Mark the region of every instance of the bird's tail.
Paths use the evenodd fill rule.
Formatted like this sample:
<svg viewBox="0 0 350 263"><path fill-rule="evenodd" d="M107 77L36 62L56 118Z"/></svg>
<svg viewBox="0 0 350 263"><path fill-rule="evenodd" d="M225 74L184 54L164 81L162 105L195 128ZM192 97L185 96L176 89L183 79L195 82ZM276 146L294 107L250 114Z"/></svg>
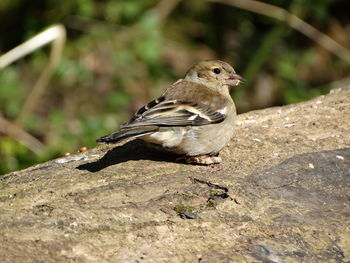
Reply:
<svg viewBox="0 0 350 263"><path fill-rule="evenodd" d="M139 127L128 129L124 129L117 132L112 133L108 135L106 135L96 140L97 143L104 144L113 144L129 138L134 138L148 134L153 132L159 129L159 128L155 126L151 126L147 127L143 126L145 127Z"/></svg>

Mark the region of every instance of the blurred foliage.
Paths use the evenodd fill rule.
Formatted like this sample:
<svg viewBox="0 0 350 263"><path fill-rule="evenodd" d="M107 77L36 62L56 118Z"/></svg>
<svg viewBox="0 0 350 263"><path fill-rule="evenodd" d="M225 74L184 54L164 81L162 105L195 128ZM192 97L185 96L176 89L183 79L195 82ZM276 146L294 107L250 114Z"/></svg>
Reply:
<svg viewBox="0 0 350 263"><path fill-rule="evenodd" d="M233 96L240 112L271 106L299 102L327 92L335 81L349 77L350 69L348 64L323 49L316 43L282 23L270 18L229 6L200 0L179 1L175 0L83 0L61 1L44 0L38 1L12 0L1 0L0 5L0 53L6 52L54 23L62 23L68 32L64 53L54 76L36 108L23 123L16 123L19 127L45 144L45 150L38 156L7 134L0 134L0 174L19 169L59 156L66 152L75 152L81 146L94 147L96 138L113 131L144 103L156 96L173 81L181 77L191 65L199 60L217 58L224 60L234 65L237 72L247 79L247 84L233 91ZM15 123L23 104L36 80L48 62L48 48L44 48L0 71L0 116ZM330 0L319 1L303 0L285 1L265 0L265 2L287 9L350 49L350 20L348 14L350 1Z"/></svg>

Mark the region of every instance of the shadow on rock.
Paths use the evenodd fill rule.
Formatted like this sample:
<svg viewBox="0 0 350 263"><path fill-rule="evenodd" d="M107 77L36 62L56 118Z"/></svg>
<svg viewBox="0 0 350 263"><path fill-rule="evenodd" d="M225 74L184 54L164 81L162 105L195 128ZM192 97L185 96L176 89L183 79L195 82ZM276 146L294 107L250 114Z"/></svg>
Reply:
<svg viewBox="0 0 350 263"><path fill-rule="evenodd" d="M133 140L121 146L118 146L110 150L100 159L96 161L80 165L75 168L81 170L86 170L92 172L96 172L101 170L109 166L128 161L133 160L151 160L156 161L175 162L177 156L172 154L157 151L149 148L145 145L143 141L139 140Z"/></svg>

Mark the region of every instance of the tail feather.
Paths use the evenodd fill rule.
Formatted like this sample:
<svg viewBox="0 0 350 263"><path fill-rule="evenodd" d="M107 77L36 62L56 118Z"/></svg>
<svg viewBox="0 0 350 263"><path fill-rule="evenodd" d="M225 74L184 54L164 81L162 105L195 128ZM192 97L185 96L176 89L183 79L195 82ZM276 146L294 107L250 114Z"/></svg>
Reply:
<svg viewBox="0 0 350 263"><path fill-rule="evenodd" d="M121 130L117 132L112 133L108 135L103 136L95 141L98 143L103 144L113 144L129 138L135 138L144 135L149 134L157 130L159 128L157 127L154 126L150 127L146 127L130 129Z"/></svg>

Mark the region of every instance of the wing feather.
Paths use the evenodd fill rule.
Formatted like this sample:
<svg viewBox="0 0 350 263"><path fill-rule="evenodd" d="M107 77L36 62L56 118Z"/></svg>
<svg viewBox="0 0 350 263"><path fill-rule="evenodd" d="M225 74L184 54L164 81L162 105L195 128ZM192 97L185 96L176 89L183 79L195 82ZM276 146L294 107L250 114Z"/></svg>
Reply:
<svg viewBox="0 0 350 263"><path fill-rule="evenodd" d="M208 106L204 105L174 100L165 100L163 96L155 100L152 101L139 110L131 120L126 124L122 125L121 129L125 129L134 127L155 125L156 126L198 126L222 122L227 116L217 111L211 110Z"/></svg>

